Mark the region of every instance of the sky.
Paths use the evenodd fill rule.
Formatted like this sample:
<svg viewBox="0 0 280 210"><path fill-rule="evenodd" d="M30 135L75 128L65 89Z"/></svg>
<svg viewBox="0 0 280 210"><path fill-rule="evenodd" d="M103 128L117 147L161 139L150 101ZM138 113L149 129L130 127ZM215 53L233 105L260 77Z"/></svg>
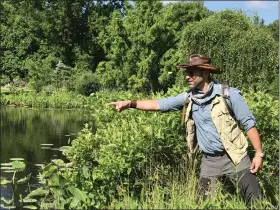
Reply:
<svg viewBox="0 0 280 210"><path fill-rule="evenodd" d="M278 13L279 7L279 2L277 1L211 1L207 0L209 1L204 1L204 6L210 10L213 11L219 11L227 9L234 10L242 9L248 16L252 16L256 13L259 17L264 19L264 24L267 25L273 22L278 19L279 19ZM163 4L167 4L171 2L176 2L174 1L163 1Z"/></svg>

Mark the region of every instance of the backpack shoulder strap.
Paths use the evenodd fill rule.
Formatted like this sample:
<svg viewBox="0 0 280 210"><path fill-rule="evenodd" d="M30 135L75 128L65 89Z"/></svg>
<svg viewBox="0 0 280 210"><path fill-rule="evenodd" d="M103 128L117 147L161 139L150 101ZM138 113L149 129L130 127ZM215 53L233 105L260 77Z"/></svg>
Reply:
<svg viewBox="0 0 280 210"><path fill-rule="evenodd" d="M224 83L220 85L221 89L221 93L223 94L221 94L227 108L231 116L235 119L236 119L234 114L232 110L232 104L231 104L229 91L230 87L229 88L228 84Z"/></svg>
<svg viewBox="0 0 280 210"><path fill-rule="evenodd" d="M187 91L186 90L184 97L184 104L182 113L181 122L182 126L184 124L185 120L186 109L190 101L190 98L189 100L188 96L191 91L191 90Z"/></svg>

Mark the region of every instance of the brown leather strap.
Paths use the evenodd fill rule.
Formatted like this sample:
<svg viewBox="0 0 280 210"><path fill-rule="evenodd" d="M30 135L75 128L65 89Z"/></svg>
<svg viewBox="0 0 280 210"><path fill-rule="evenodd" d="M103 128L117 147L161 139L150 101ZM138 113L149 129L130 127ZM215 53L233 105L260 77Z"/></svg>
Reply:
<svg viewBox="0 0 280 210"><path fill-rule="evenodd" d="M136 108L137 104L137 100L131 100L130 107L131 108Z"/></svg>

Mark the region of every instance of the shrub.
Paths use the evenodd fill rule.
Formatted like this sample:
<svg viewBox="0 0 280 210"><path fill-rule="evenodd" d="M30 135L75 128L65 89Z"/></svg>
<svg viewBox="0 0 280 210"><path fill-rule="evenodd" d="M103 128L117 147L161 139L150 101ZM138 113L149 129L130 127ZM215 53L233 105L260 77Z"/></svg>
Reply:
<svg viewBox="0 0 280 210"><path fill-rule="evenodd" d="M94 93L100 89L100 85L98 80L96 76L90 72L88 72L86 73L79 76L78 77L75 86L75 90L79 93L83 95L89 96L92 93Z"/></svg>

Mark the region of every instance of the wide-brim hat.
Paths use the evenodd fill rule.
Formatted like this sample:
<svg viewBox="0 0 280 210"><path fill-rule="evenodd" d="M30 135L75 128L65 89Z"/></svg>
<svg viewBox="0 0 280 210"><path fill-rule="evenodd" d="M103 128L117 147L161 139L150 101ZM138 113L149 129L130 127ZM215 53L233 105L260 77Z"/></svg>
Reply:
<svg viewBox="0 0 280 210"><path fill-rule="evenodd" d="M185 64L180 64L175 67L179 68L183 68L187 69L188 68L195 67L197 68L211 71L211 73L217 73L215 74L223 73L215 66L211 65L211 59L209 57L200 55L201 54L194 54L190 56L188 62Z"/></svg>

